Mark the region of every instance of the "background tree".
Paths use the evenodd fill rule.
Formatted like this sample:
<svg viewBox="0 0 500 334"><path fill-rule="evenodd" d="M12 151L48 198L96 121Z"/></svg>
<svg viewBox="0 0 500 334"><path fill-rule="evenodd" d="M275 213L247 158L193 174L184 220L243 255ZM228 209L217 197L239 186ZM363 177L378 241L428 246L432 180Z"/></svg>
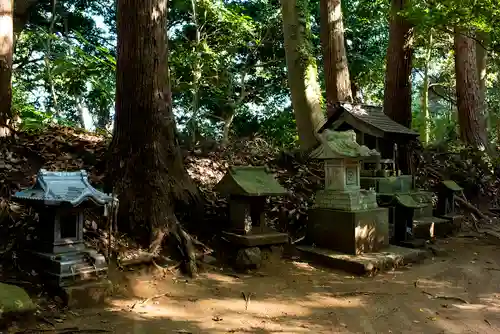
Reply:
<svg viewBox="0 0 500 334"><path fill-rule="evenodd" d="M179 243L190 273L196 273L196 261L190 236L182 230L174 212L174 200L186 200L196 195L196 190L186 173L176 138L175 121L173 113L169 79L166 27L167 0L119 0L117 4L117 28L118 36L117 59L116 122L111 150L113 157L111 179L120 200L119 227L122 231L143 234L147 230L150 235L146 243L152 252L158 251L165 236L170 235L172 240Z"/></svg>
<svg viewBox="0 0 500 334"><path fill-rule="evenodd" d="M302 0L281 0L286 58L288 73L288 83L290 88L292 104L296 120L300 145L303 150L308 150L314 147L317 143L317 137L316 132L318 128L324 121L324 115L320 103L321 93L319 85L317 82L317 69L310 40L309 12L306 1Z"/></svg>
<svg viewBox="0 0 500 334"><path fill-rule="evenodd" d="M389 42L387 52L386 76L383 107L385 112L390 118L406 127L411 128L412 116L412 93L411 78L413 51L413 27L402 14L411 1L409 0L392 0L390 15L391 15L390 23ZM409 173L409 150L399 147L399 169L405 173Z"/></svg>
<svg viewBox="0 0 500 334"><path fill-rule="evenodd" d="M12 108L11 110L12 96L11 79L12 75L13 53L13 0L0 0L0 137L4 137L10 133L8 126L10 121L12 120Z"/></svg>
<svg viewBox="0 0 500 334"><path fill-rule="evenodd" d="M458 109L458 119L460 127L460 137L465 144L484 151L488 145L485 125L483 100L480 97L480 90L476 59L476 44L474 40L470 38L460 29L456 27L455 38L455 58L456 80L456 89Z"/></svg>
<svg viewBox="0 0 500 334"><path fill-rule="evenodd" d="M326 95L326 109L329 114L333 108L333 104L339 102L353 102L348 63L346 55L344 37L344 29L341 4L340 0L320 0L321 11L321 42L323 50L323 59Z"/></svg>

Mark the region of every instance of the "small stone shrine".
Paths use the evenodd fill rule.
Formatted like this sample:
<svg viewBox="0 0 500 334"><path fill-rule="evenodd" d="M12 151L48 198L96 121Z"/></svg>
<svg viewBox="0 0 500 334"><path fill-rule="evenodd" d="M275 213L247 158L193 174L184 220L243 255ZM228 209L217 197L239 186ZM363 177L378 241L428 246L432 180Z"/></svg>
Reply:
<svg viewBox="0 0 500 334"><path fill-rule="evenodd" d="M354 131L339 132L326 130L320 135L320 146L311 153L310 158L325 160L325 188L316 193L313 207L309 212L309 219L306 237L307 242L316 246L347 254L356 255L366 253L376 252L387 246L389 242L388 229L388 216L386 208L378 208L375 191L360 189L360 162L363 158L380 156L378 152L356 143L356 135Z"/></svg>
<svg viewBox="0 0 500 334"><path fill-rule="evenodd" d="M451 223L450 229L442 232L438 231L437 230L436 234L452 234L460 229L464 218L464 216L458 213L456 209L455 204L454 196L461 193L463 189L455 182L451 180L444 180L438 184L437 191L438 196L438 200L436 210L436 216L445 219L449 220Z"/></svg>
<svg viewBox="0 0 500 334"><path fill-rule="evenodd" d="M287 243L288 241L288 234L284 233L280 233L268 226L264 212L267 196L281 196L286 194L286 191L266 169L265 167L259 167L245 166L243 167L232 167L216 186L214 190L223 195L229 196L228 204L229 208L229 225L227 230L223 232L223 237L230 242L243 247L256 247Z"/></svg>
<svg viewBox="0 0 500 334"><path fill-rule="evenodd" d="M435 231L442 229L435 227L439 224L448 223L448 220L433 216L432 193L415 189L413 176L402 173L398 153L408 148L408 143L418 137L418 133L395 122L385 115L381 107L363 105L337 104L334 110L329 112L330 116L320 130L321 133L327 129L339 131L351 129L356 132L356 138L358 143L380 152L380 157L369 157L363 160L363 167L360 173L360 184L362 189L372 189L376 191L378 205L389 209L389 232L391 243L412 247L424 244L425 239L435 237Z"/></svg>
<svg viewBox="0 0 500 334"><path fill-rule="evenodd" d="M113 198L97 190L90 185L86 171L72 172L53 172L42 169L38 173L35 185L28 189L16 193L12 198L23 204L33 207L38 214L39 219L36 236L31 248L26 253L26 265L40 274L48 285L56 287L64 287L101 278L107 274L107 264L104 257L94 250L85 247L83 237L84 209L92 205L104 206L112 202Z"/></svg>

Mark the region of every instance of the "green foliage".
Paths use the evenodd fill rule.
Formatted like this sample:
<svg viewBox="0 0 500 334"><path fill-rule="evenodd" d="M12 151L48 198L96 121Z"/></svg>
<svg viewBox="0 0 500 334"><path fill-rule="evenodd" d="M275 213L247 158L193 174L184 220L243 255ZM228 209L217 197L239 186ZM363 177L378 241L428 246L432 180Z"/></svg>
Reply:
<svg viewBox="0 0 500 334"><path fill-rule="evenodd" d="M223 124L235 115L230 134L239 137L259 136L277 145L292 146L296 144L296 127L289 99L280 5L278 0L195 0L198 25L193 22L192 1L170 0L168 23L172 93L174 107L180 131L190 136L190 124L195 124L199 136L220 139ZM88 111L101 132L106 132L111 122L115 96L115 53L116 27L114 1L75 0L57 1L54 21L51 0L39 0L31 12L28 24L17 37L14 64L13 108L24 128L35 129L53 121L82 126L82 111ZM455 81L452 34L454 26L462 27L470 34L476 30L487 32L491 37L486 98L492 127L489 131L491 140L497 140L500 111L500 60L498 56L500 36L500 7L492 0L481 1L465 0L413 0L405 14L415 25L413 86L413 127L418 130L422 127L421 101L423 69L429 65L429 109L431 120L431 142L452 143L457 139ZM388 39L388 17L390 2L381 0L367 1L345 1L342 5L347 54L351 79L367 103L382 105L385 74L385 58ZM305 50L317 64L321 84L323 79L323 61L320 43L320 21L319 0L299 0L298 5L311 42ZM430 64L426 63L426 42L431 28L434 32ZM96 16L105 24L98 27ZM200 34L200 41L196 41L196 28Z"/></svg>

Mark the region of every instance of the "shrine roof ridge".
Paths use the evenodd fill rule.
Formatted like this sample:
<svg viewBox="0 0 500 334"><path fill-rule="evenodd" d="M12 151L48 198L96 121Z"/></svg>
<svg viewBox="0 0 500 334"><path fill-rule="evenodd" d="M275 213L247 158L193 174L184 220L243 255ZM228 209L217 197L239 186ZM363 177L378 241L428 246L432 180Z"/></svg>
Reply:
<svg viewBox="0 0 500 334"><path fill-rule="evenodd" d="M277 196L284 195L287 193L286 189L282 187L265 166L232 166L221 180L215 187L214 190L224 195L255 196Z"/></svg>
<svg viewBox="0 0 500 334"><path fill-rule="evenodd" d="M346 158L357 159L380 156L379 152L375 150L371 150L367 147L356 142L356 135L353 130L343 131L332 131L327 129L319 135L320 145L311 153L309 157L315 159L342 159Z"/></svg>
<svg viewBox="0 0 500 334"><path fill-rule="evenodd" d="M98 205L104 205L110 203L114 198L94 188L88 181L88 174L84 169L77 172L58 172L41 169L38 173L35 185L30 188L15 193L13 199L20 201L36 203L41 202L46 205L50 205L55 206L65 204L69 204L75 207L88 200L90 200Z"/></svg>
<svg viewBox="0 0 500 334"><path fill-rule="evenodd" d="M344 123L348 124L359 131L373 135L377 137L382 137L386 134L394 134L415 137L419 136L419 134L413 130L406 127L396 122L384 113L382 107L370 105L362 104L338 103L334 108L330 116L320 128L318 132L322 132L326 129L331 128L334 130Z"/></svg>

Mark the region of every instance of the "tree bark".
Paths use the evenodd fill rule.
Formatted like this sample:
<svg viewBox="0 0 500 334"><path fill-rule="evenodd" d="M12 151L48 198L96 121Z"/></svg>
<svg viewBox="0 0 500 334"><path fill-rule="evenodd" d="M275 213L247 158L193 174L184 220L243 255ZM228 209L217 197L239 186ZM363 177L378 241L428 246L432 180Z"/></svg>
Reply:
<svg viewBox="0 0 500 334"><path fill-rule="evenodd" d="M345 49L343 19L342 17L341 0L320 0L321 36L321 40L323 55L326 94L326 103L328 114L333 108L335 103L342 102L353 103L353 97L349 75L348 62Z"/></svg>
<svg viewBox="0 0 500 334"><path fill-rule="evenodd" d="M421 135L421 140L426 144L428 144L430 139L430 125L431 121L429 111L429 90L430 86L429 77L429 69L432 53L432 42L433 40L432 29L429 33L427 42L424 69L424 77L422 86L421 99L421 109L423 121Z"/></svg>
<svg viewBox="0 0 500 334"><path fill-rule="evenodd" d="M110 178L120 201L118 222L120 230L136 236L144 236L144 231L148 231L144 244L149 245L151 253L159 250L164 236L171 236L170 240L176 241L186 262L186 269L193 275L196 271L196 263L193 245L189 235L182 230L174 212L174 200L186 201L196 196L196 189L185 171L177 139L172 105L168 66L168 54L166 30L167 0L117 0L117 64L116 113L114 134L111 150L113 158Z"/></svg>
<svg viewBox="0 0 500 334"><path fill-rule="evenodd" d="M13 54L13 0L0 0L0 137L4 137L9 135L11 131L9 125L13 117L12 112L12 76Z"/></svg>
<svg viewBox="0 0 500 334"><path fill-rule="evenodd" d="M460 131L460 137L464 144L469 145L480 150L486 150L488 145L484 119L484 107L480 100L479 78L478 76L476 58L476 46L474 40L470 38L460 29L456 27L454 36L455 58L456 84L458 119Z"/></svg>
<svg viewBox="0 0 500 334"><path fill-rule="evenodd" d="M317 67L313 54L310 40L309 15L307 8L307 4L305 0L281 0L281 4L283 20L284 40L288 73L288 82L291 93L291 98L298 130L299 142L302 150L308 151L318 144L317 133L318 128L324 123L325 119L320 103L321 93L320 87L317 80Z"/></svg>
<svg viewBox="0 0 500 334"><path fill-rule="evenodd" d="M195 37L193 51L195 54L195 59L192 65L192 101L191 105L192 109L192 115L191 120L189 125L191 134L192 145L196 145L196 136L198 132L197 128L200 105L200 89L199 84L201 77L200 50L200 45L201 35L200 28L198 22L197 9L197 5L196 0L191 0L191 4L192 10L191 14L192 18L192 23L195 28Z"/></svg>
<svg viewBox="0 0 500 334"><path fill-rule="evenodd" d="M485 123L486 129L489 129L491 121L486 102L486 83L487 69L488 53L485 48L489 43L488 34L479 31L476 35L476 60L478 76L479 92L479 97L481 105L483 105L484 109L485 119Z"/></svg>
<svg viewBox="0 0 500 334"><path fill-rule="evenodd" d="M386 74L383 109L385 114L389 116L394 121L406 127L411 128L412 117L411 106L412 101L411 94L411 77L413 50L413 27L400 13L410 4L410 0L392 0L389 39L386 61ZM410 151L402 147L398 150L399 154L398 164L400 169L403 173L410 173Z"/></svg>

